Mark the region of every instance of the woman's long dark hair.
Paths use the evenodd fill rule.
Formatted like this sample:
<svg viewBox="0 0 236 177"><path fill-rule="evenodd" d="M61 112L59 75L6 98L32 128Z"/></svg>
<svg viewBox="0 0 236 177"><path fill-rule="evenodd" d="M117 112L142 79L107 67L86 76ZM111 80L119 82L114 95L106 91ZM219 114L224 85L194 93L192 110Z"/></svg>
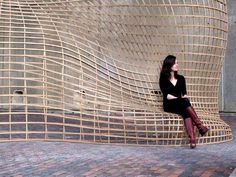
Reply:
<svg viewBox="0 0 236 177"><path fill-rule="evenodd" d="M172 55L169 55L164 59L160 75L160 78L170 79L171 75L171 70L172 72L171 67L175 64L176 58L176 57ZM176 79L177 77L177 73L178 75L177 71L174 71L174 75Z"/></svg>

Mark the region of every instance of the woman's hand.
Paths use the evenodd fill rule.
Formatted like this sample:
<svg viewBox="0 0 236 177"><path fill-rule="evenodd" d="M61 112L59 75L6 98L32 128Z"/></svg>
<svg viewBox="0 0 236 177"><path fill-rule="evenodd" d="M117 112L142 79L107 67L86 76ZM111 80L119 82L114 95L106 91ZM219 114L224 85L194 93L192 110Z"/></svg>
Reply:
<svg viewBox="0 0 236 177"><path fill-rule="evenodd" d="M178 98L170 94L167 95L167 100L177 99Z"/></svg>
<svg viewBox="0 0 236 177"><path fill-rule="evenodd" d="M183 95L182 98L188 98L188 96L187 95Z"/></svg>

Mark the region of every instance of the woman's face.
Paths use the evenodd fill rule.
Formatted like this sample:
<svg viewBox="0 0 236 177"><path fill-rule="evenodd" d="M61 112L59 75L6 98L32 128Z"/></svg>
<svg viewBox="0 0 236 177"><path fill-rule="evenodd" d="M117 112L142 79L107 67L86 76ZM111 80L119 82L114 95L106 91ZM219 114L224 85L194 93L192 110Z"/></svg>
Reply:
<svg viewBox="0 0 236 177"><path fill-rule="evenodd" d="M175 63L171 68L172 71L178 71L178 64L176 59L175 62Z"/></svg>

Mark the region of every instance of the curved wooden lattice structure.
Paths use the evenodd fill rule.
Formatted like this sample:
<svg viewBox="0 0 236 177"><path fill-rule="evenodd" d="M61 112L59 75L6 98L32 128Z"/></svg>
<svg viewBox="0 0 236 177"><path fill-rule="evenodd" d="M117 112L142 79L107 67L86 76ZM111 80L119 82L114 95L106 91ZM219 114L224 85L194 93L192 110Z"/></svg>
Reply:
<svg viewBox="0 0 236 177"><path fill-rule="evenodd" d="M162 62L166 55L171 54L176 55L181 69L187 80L188 95L202 120L211 130L205 137L198 137L198 144L207 144L227 141L233 139L230 127L219 118L218 109L218 95L220 72L225 54L227 38L227 12L226 0L118 0L1 0L0 5L0 95L0 105L1 109L0 120L0 141L35 140L52 140L75 141L103 143L116 143L146 145L181 145L187 143L182 120L178 115L163 112L162 105L162 97L158 84L159 73Z"/></svg>

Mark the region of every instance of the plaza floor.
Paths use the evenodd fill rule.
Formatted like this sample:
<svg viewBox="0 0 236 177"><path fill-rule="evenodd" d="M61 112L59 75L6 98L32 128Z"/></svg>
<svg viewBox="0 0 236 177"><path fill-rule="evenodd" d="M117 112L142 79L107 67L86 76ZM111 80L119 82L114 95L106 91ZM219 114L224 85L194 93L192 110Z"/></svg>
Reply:
<svg viewBox="0 0 236 177"><path fill-rule="evenodd" d="M42 177L54 176L67 177L93 176L100 177L134 177L151 177L153 176L168 177L224 177L233 176L236 165L236 141L234 138L233 141L219 144L197 146L197 149L189 149L189 147L143 147L132 146L88 144L80 143L54 142L12 142L0 143L0 176L10 176L19 177L23 176ZM236 116L222 118L231 126L234 136L236 138Z"/></svg>

